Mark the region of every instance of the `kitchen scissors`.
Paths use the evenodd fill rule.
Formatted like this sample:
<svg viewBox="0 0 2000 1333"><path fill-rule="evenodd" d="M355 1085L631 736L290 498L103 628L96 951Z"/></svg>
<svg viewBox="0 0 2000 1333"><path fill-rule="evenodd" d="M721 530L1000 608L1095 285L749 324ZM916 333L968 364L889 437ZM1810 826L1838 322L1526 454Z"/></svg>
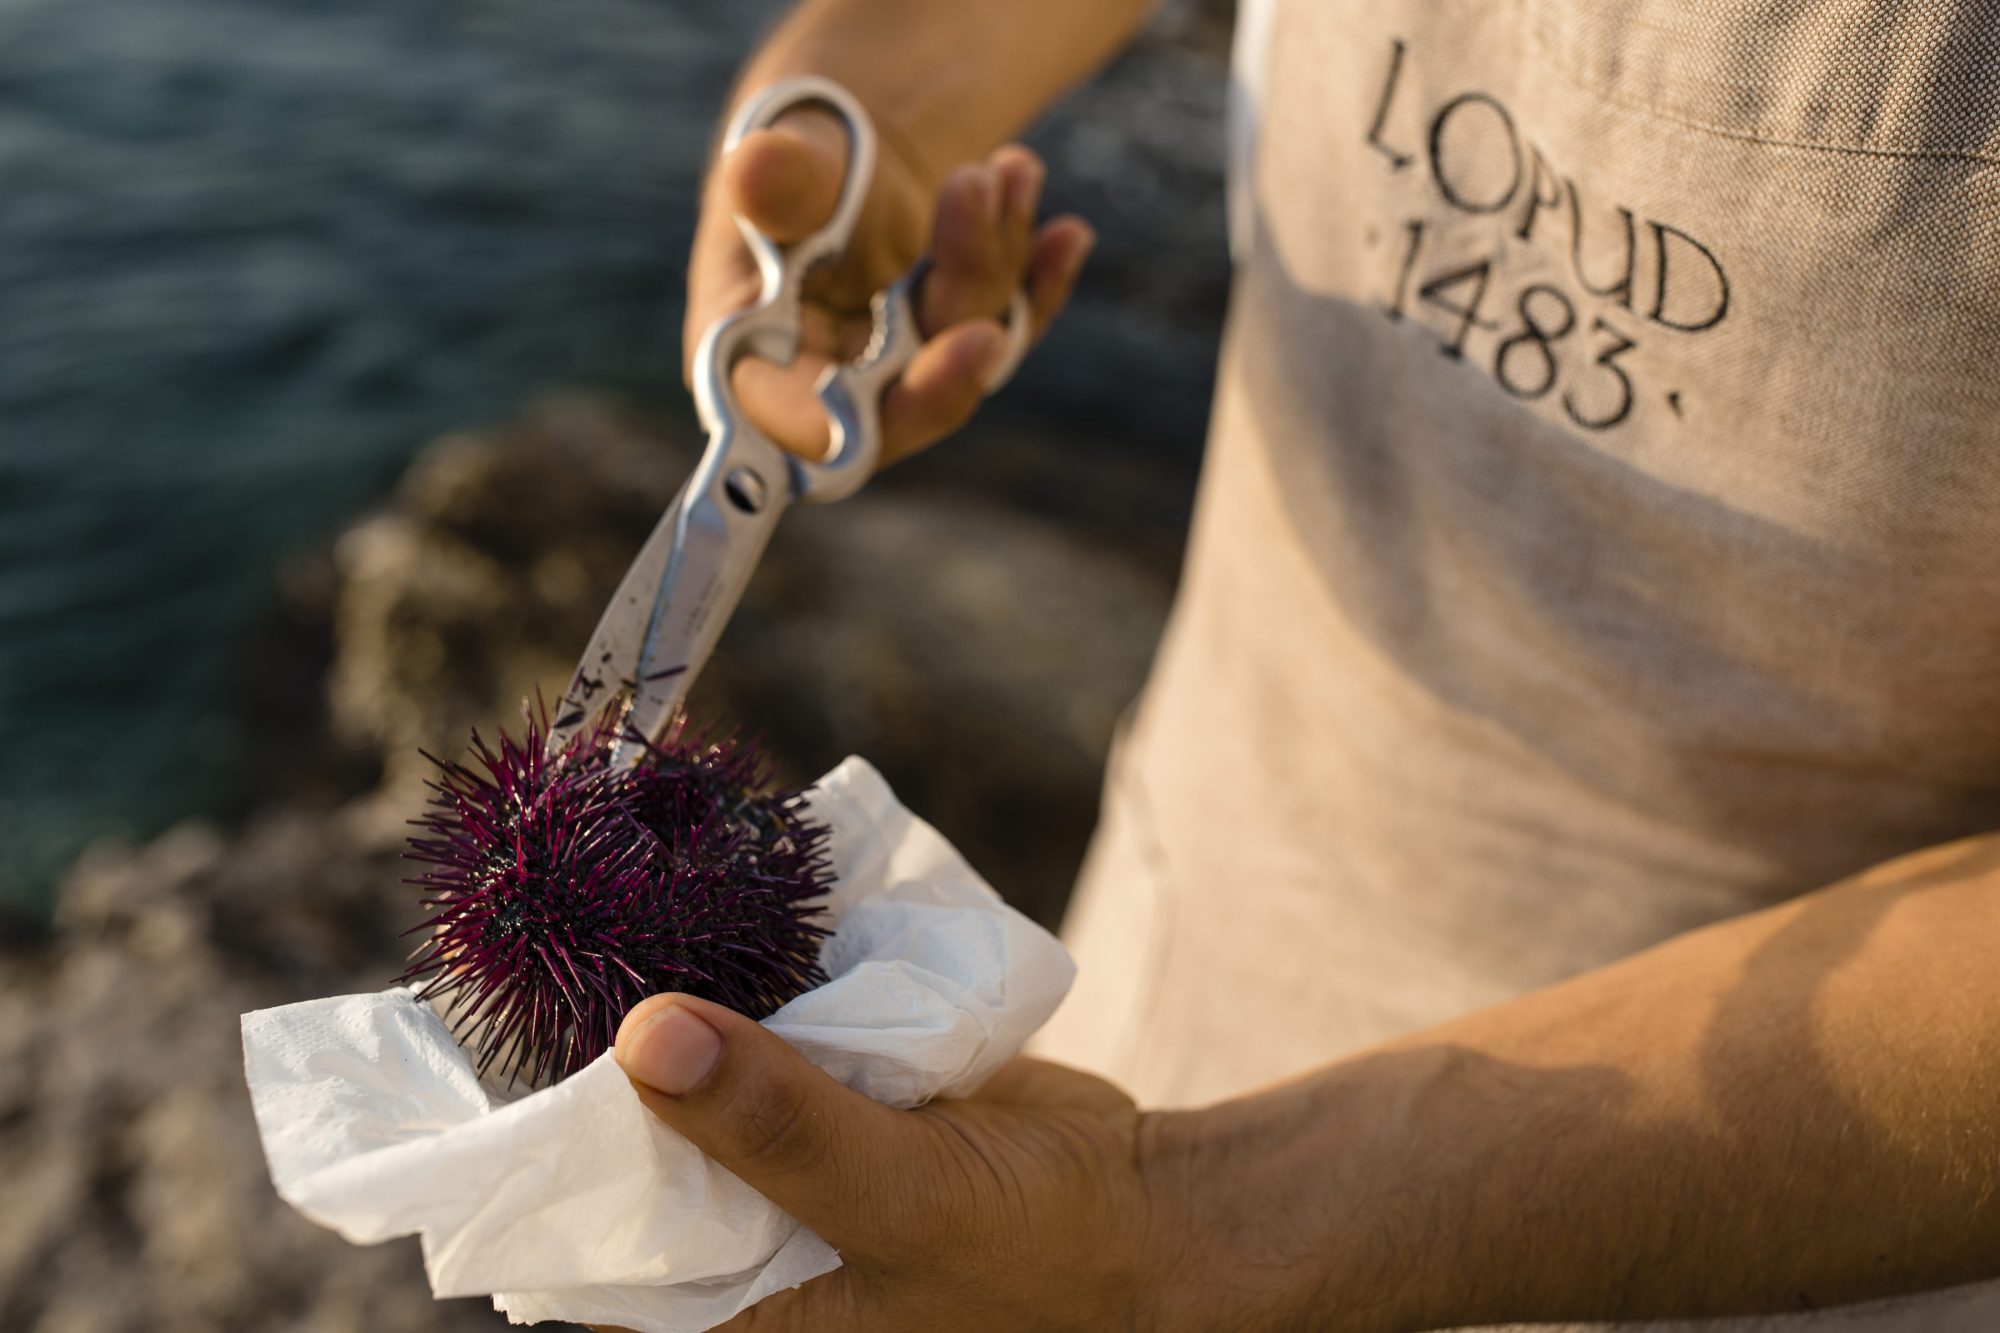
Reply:
<svg viewBox="0 0 2000 1333"><path fill-rule="evenodd" d="M847 171L833 216L817 233L782 247L740 216L735 220L762 276L758 302L718 319L704 331L693 360L693 392L707 439L704 454L619 584L569 682L546 739L551 756L613 709L612 764L635 762L664 738L741 597L782 513L794 501L827 502L853 495L875 471L881 456L880 397L923 344L915 313L915 296L928 264L922 260L874 299L872 340L856 360L830 366L815 388L830 425L831 450L818 462L794 456L768 437L741 410L730 381L736 364L753 356L788 366L801 346L802 286L809 269L846 249L866 197L878 151L874 131L858 100L831 80L807 76L774 83L744 103L731 121L721 151L732 151L745 136L803 105L825 108L839 120L849 140ZM1009 353L987 384L989 394L1009 378L1027 349L1031 320L1025 294L1016 288L1008 312Z"/></svg>

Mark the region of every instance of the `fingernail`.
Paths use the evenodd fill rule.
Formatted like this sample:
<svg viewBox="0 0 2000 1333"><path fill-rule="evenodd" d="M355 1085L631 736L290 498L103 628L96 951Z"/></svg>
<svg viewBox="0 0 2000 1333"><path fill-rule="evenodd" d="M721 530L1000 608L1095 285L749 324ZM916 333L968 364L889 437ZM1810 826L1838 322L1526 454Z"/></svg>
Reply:
<svg viewBox="0 0 2000 1333"><path fill-rule="evenodd" d="M1007 206L1010 213L1017 215L1031 215L1041 182L1041 172L1031 164L1025 162L1016 166L1008 176L1006 183Z"/></svg>
<svg viewBox="0 0 2000 1333"><path fill-rule="evenodd" d="M723 1041L714 1028L679 1004L668 1005L645 1023L620 1052L620 1062L629 1076L668 1096L682 1096L702 1084L721 1060Z"/></svg>

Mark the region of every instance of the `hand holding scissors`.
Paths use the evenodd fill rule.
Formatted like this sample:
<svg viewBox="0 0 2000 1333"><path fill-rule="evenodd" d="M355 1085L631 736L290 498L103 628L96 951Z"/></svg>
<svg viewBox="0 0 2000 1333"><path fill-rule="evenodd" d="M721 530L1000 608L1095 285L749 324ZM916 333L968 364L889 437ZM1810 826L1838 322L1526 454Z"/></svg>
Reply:
<svg viewBox="0 0 2000 1333"><path fill-rule="evenodd" d="M1024 150L998 168L969 169L946 184L936 236L938 267L922 260L872 300L869 342L853 360L835 361L820 373L814 397L830 446L818 460L801 457L797 429L746 410L738 391L766 387L798 365L810 315L808 278L853 244L879 154L876 137L859 105L837 85L813 78L776 84L744 103L725 137L723 170L772 158L771 127L795 110L814 109L844 137L846 166L829 219L782 245L738 212L734 222L758 280L757 300L706 325L697 344L690 377L709 442L702 460L621 583L566 690L549 741L558 748L615 700L624 711L616 760L630 760L665 732L739 599L777 520L790 501L840 499L862 485L884 457L884 399L906 435L930 386L951 334L927 346L919 332L920 310L949 315L980 233L953 222L985 206L997 219L1020 207L1021 160L1031 174L1026 206L1030 219L1040 168ZM988 374L989 391L1009 375L1035 330L1060 306L1088 244L1088 230L1076 219L1061 219L1037 232L1024 274L1028 292L1014 291L1001 364Z"/></svg>

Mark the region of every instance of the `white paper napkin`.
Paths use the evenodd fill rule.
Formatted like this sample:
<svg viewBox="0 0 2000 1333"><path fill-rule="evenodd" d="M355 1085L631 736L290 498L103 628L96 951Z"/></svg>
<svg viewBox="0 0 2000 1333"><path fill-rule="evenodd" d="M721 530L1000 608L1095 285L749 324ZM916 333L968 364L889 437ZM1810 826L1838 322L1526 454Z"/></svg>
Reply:
<svg viewBox="0 0 2000 1333"><path fill-rule="evenodd" d="M260 1010L242 1017L246 1074L270 1171L279 1194L304 1214L358 1244L418 1233L436 1296L488 1295L518 1324L554 1319L624 1325L641 1333L692 1333L712 1327L766 1296L838 1267L833 1249L647 1113L609 1053L557 1085L503 1104L483 1090L470 1060L432 1010L401 988ZM936 831L902 807L870 764L851 757L810 790L811 815L830 825L835 876L823 963L831 979L764 1020L821 1068L862 1093L899 1108L970 1091L1020 1049L1062 1000L1075 968L1055 938L1004 904Z"/></svg>

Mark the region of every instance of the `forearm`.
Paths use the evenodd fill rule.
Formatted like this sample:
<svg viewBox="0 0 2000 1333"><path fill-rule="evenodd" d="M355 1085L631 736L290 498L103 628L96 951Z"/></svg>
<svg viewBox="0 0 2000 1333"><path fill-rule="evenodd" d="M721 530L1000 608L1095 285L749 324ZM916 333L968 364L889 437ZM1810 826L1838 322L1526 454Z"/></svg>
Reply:
<svg viewBox="0 0 2000 1333"><path fill-rule="evenodd" d="M957 163L978 159L1016 134L1065 91L1099 67L1131 39L1152 7L1153 0L804 0L780 26L744 70L739 86L748 90L789 75L820 74L842 83L865 104L895 151L910 159L905 165L934 184Z"/></svg>
<svg viewBox="0 0 2000 1333"><path fill-rule="evenodd" d="M2000 840L1983 840L1922 853L1782 907L1696 932L1616 965L1441 1026L1249 1099L1150 1123L1148 1158L1175 1233L1198 1227L1216 1260L1182 1263L1187 1280L1225 1305L1254 1306L1271 1327L1401 1328L1511 1321L1715 1315L1818 1307L2000 1275Z"/></svg>

